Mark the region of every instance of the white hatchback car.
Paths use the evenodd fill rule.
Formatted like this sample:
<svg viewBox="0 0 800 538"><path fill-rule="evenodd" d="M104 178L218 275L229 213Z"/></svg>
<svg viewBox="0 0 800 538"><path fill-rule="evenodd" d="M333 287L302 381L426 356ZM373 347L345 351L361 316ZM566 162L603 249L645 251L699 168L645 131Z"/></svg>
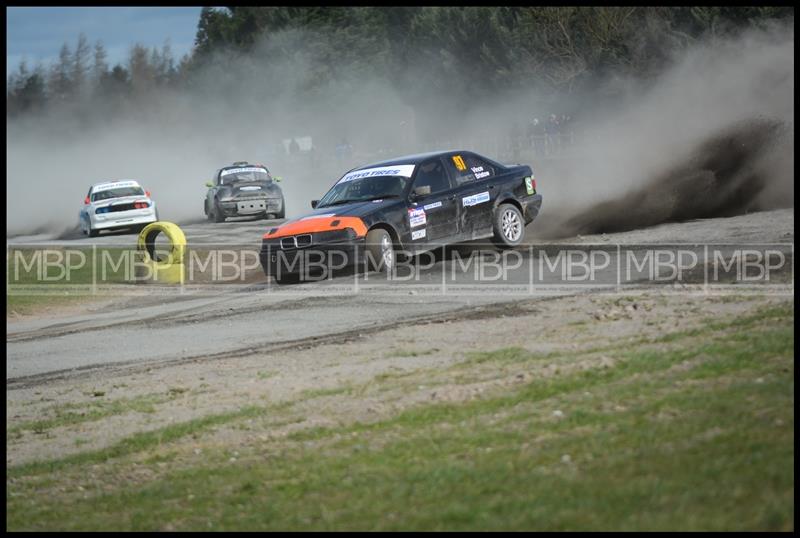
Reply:
<svg viewBox="0 0 800 538"><path fill-rule="evenodd" d="M155 202L150 198L150 192L143 189L137 181L131 180L120 180L122 181L105 182L92 185L84 201L84 205L79 214L80 226L83 233L91 237L96 237L101 230L124 228L140 228L158 220L158 213Z"/></svg>

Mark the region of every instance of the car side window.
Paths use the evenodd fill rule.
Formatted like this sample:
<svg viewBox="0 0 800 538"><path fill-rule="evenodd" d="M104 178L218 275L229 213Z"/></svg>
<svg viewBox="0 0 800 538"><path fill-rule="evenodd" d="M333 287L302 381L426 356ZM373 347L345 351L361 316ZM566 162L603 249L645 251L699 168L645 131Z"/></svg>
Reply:
<svg viewBox="0 0 800 538"><path fill-rule="evenodd" d="M494 167L484 160L470 154L455 154L450 157L449 163L456 179L457 184L461 185L494 176L497 173Z"/></svg>
<svg viewBox="0 0 800 538"><path fill-rule="evenodd" d="M416 176L413 187L414 189L423 186L430 186L431 194L449 190L451 186L449 178L442 163L441 159L435 158L420 164Z"/></svg>

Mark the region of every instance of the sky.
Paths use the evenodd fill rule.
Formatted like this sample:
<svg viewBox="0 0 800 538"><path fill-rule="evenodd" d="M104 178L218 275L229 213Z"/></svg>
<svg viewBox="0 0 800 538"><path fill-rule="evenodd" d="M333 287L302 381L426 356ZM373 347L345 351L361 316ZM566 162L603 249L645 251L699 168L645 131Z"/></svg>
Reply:
<svg viewBox="0 0 800 538"><path fill-rule="evenodd" d="M30 69L40 60L46 65L57 59L59 51L65 41L73 51L80 32L85 33L92 48L97 40L102 41L108 53L107 61L111 66L125 61L130 47L138 42L149 48L155 46L160 48L168 38L176 62L192 48L197 28L201 7L7 7L7 75L16 70L21 59L26 58Z"/></svg>

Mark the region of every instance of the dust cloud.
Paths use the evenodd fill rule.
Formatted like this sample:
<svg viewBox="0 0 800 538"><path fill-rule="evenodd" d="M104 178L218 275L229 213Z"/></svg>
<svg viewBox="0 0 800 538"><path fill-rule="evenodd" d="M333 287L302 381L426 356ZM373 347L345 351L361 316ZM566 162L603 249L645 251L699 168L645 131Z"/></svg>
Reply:
<svg viewBox="0 0 800 538"><path fill-rule="evenodd" d="M794 159L794 55L793 27L779 26L768 31L750 32L735 40L716 42L695 48L641 92L635 92L612 110L595 110L575 158L545 163L537 176L547 204L547 217L534 233L544 237L566 237L571 235L623 231L667 222L732 215L780 207L793 207Z"/></svg>
<svg viewBox="0 0 800 538"><path fill-rule="evenodd" d="M310 210L309 200L320 197L338 177L354 166L409 153L455 148L469 149L504 162L515 160L532 164L544 202L542 213L532 227L534 233L553 236L628 229L670 220L699 218L791 204L793 192L793 26L781 25L766 31L751 31L731 40L700 44L676 59L670 69L646 83L610 78L598 82L598 91L613 85L619 98L596 106L594 95L542 96L526 93L510 93L454 111L451 97L444 92L424 96L425 108L407 100L394 82L340 69L333 83L315 89L313 64L301 54L278 54L287 50L302 50L303 31L293 30L270 35L249 56L218 55L184 93L165 90L149 95L146 106L132 107L107 119L99 110L89 118L64 113L7 122L7 235L61 234L75 229L83 199L92 183L114 179L136 179L152 192L162 219L181 223L203 219L204 184L219 167L240 160L264 164L282 180L289 218ZM525 148L512 160L506 141L511 123L519 120L522 130L531 116L545 117L549 111L577 111L575 144L562 156L542 157ZM282 144L293 137L311 137L315 149L290 156ZM348 154L334 150L344 139L354 148Z"/></svg>

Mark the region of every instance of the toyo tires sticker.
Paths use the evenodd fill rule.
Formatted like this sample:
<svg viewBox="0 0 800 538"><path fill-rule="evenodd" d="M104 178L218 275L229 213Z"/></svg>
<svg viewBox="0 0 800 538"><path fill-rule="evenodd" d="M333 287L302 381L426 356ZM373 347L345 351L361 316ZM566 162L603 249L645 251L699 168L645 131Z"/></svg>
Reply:
<svg viewBox="0 0 800 538"><path fill-rule="evenodd" d="M262 172L266 173L266 169L262 167L243 167L241 168L233 168L224 170L220 172L220 177L224 177L224 176L237 173L254 172Z"/></svg>
<svg viewBox="0 0 800 538"><path fill-rule="evenodd" d="M379 176L394 176L411 177L414 171L415 165L396 165L394 166L370 168L351 172L342 177L336 184L363 178Z"/></svg>
<svg viewBox="0 0 800 538"><path fill-rule="evenodd" d="M140 185L135 181L119 181L105 184L97 186L93 189L93 193L107 190L116 188L129 187L139 187Z"/></svg>

